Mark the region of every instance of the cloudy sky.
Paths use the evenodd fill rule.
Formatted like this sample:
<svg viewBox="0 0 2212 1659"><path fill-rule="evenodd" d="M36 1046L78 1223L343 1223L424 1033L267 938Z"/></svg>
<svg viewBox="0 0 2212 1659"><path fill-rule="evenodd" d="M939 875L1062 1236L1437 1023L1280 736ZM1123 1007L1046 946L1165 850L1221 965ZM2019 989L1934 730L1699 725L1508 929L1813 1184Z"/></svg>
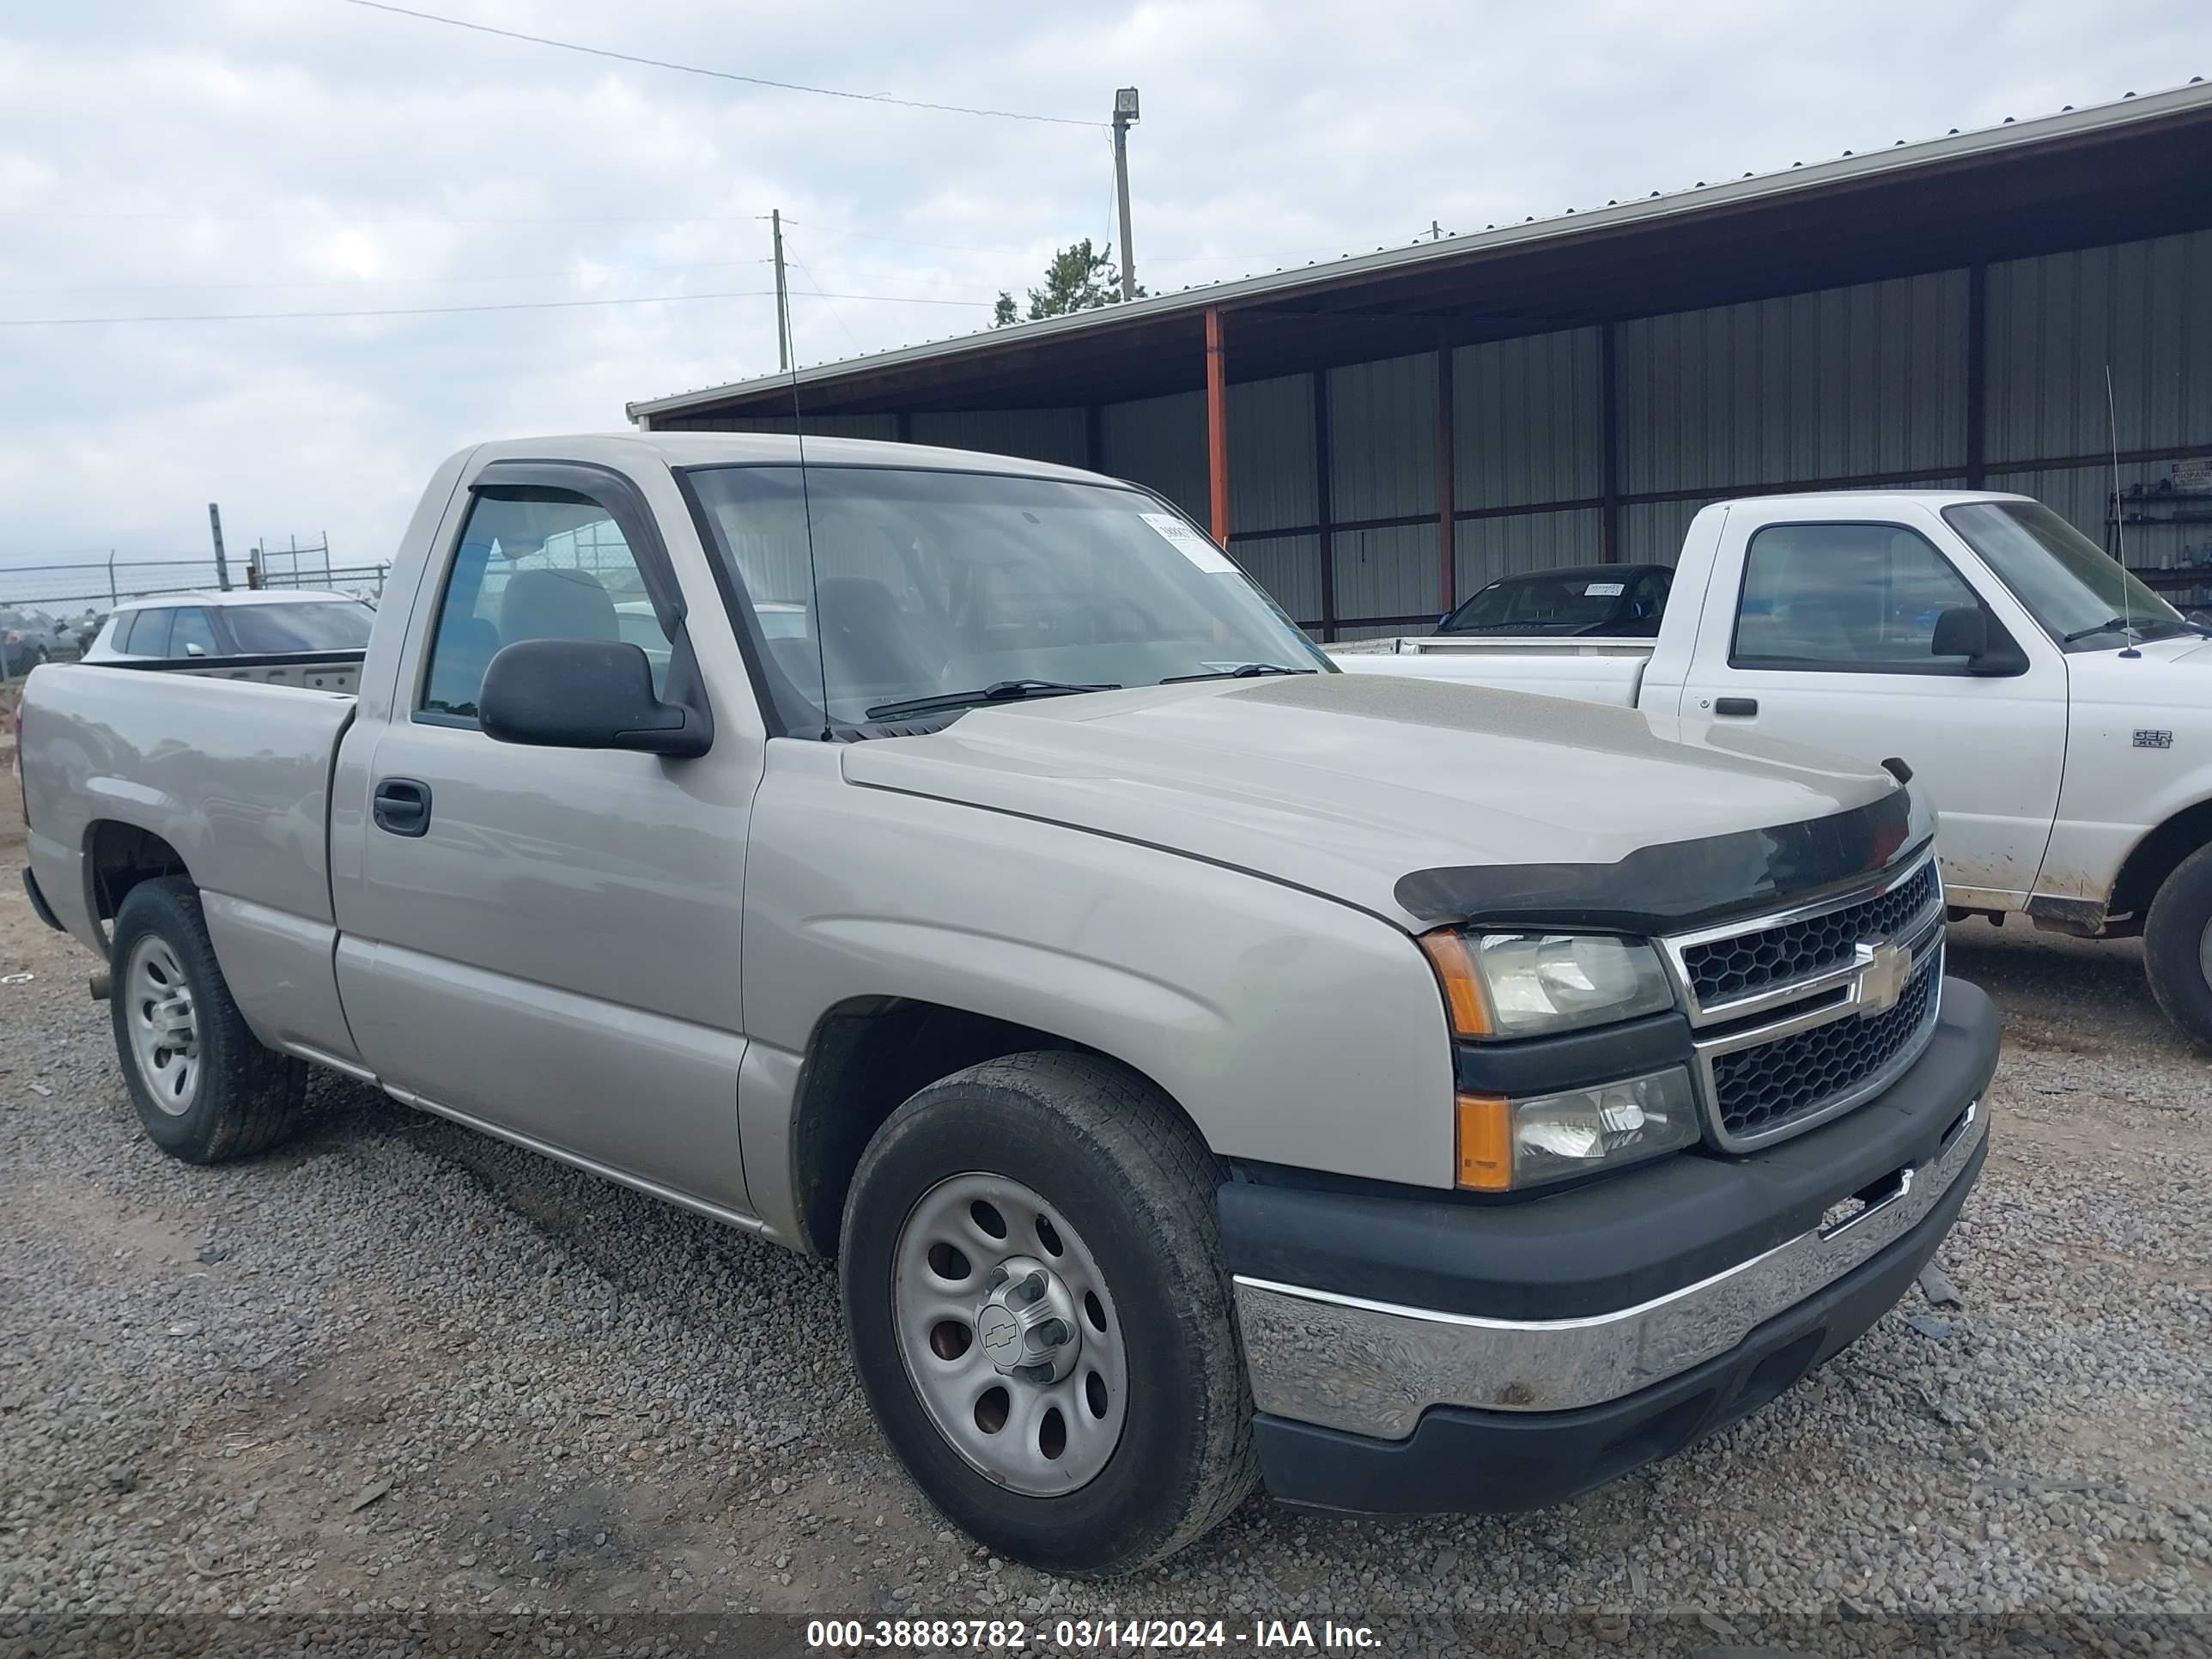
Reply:
<svg viewBox="0 0 2212 1659"><path fill-rule="evenodd" d="M624 402L774 368L767 211L786 214L799 358L815 362L982 327L995 290L1030 283L1056 244L1111 235L1110 97L1118 84L1143 90L1132 159L1139 276L1157 290L1408 240L1434 222L1460 230L2152 90L2212 70L2202 0L1943 0L1455 3L1304 0L932 5L860 0L414 0L418 10L747 76L1100 123L1095 126L982 118L783 91L592 58L328 0L19 0L0 11L0 598L10 598L7 568L59 559L199 553L209 500L221 501L232 545L329 532L341 562L387 557L423 478L440 457L478 438L619 426ZM532 306L379 317L244 317L238 314ZM240 319L61 323L215 313Z"/></svg>

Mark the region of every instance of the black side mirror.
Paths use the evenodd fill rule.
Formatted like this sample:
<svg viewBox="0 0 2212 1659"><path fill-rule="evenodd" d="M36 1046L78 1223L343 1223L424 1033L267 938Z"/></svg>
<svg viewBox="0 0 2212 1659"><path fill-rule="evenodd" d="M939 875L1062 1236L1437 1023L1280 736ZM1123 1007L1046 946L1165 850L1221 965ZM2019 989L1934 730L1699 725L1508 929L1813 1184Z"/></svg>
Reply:
<svg viewBox="0 0 2212 1659"><path fill-rule="evenodd" d="M477 702L483 732L498 741L536 746L627 750L684 758L706 753L712 732L694 709L660 702L653 690L650 663L640 646L622 641L537 640L514 642L497 651L486 672Z"/></svg>
<svg viewBox="0 0 2212 1659"><path fill-rule="evenodd" d="M1930 654L1938 657L1964 657L1969 673L1978 676L2001 677L2023 674L2029 666L2026 654L2007 632L1977 604L1945 608L1937 617L1931 640Z"/></svg>

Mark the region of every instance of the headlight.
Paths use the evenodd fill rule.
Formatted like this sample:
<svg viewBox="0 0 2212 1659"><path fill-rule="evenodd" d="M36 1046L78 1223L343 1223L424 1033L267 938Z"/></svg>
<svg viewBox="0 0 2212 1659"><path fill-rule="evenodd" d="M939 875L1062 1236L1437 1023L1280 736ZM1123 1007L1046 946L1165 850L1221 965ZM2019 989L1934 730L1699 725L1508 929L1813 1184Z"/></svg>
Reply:
<svg viewBox="0 0 2212 1659"><path fill-rule="evenodd" d="M1458 1097L1458 1185L1486 1192L1522 1188L1601 1170L1618 1169L1693 1145L1699 1137L1688 1072L1680 1066L1616 1082L1516 1100L1462 1093Z"/></svg>
<svg viewBox="0 0 2212 1659"><path fill-rule="evenodd" d="M1463 933L1446 928L1423 936L1420 942L1442 980L1455 1034L1463 1037L1508 1038L1544 1035L1666 1011L1674 1006L1673 992L1655 950L1645 941L1596 934Z"/></svg>

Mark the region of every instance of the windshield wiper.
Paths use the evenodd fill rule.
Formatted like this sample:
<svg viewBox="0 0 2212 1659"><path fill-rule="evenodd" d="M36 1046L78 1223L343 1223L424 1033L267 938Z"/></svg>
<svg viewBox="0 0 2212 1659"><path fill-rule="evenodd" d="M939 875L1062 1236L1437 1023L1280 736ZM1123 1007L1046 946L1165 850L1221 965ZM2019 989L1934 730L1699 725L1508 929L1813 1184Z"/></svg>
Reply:
<svg viewBox="0 0 2212 1659"><path fill-rule="evenodd" d="M2124 618L2114 617L2099 624L2069 632L2063 636L2061 644L2069 644L2099 634L2113 631L2130 633L2134 631L2131 624Z"/></svg>
<svg viewBox="0 0 2212 1659"><path fill-rule="evenodd" d="M1320 672L1316 668L1292 666L1270 663L1254 662L1243 664L1231 668L1208 671L1204 672L1165 677L1158 683L1163 684L1183 683L1225 678L1252 678L1270 675L1297 675Z"/></svg>
<svg viewBox="0 0 2212 1659"><path fill-rule="evenodd" d="M870 720L896 719L905 716L986 702L1017 701L1030 697L1066 695L1123 689L1117 684L1060 683L1037 679L1002 680L975 690L894 702L869 708L865 714Z"/></svg>

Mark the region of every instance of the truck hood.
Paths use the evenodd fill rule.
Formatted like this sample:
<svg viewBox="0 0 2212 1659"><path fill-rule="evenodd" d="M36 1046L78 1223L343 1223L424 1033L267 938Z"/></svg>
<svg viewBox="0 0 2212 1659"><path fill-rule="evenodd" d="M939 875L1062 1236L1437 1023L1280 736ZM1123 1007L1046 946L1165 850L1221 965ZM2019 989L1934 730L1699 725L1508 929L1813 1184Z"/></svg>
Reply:
<svg viewBox="0 0 2212 1659"><path fill-rule="evenodd" d="M1513 895L1559 893L1563 908L1590 917L1576 896L1667 884L1683 872L1653 868L1650 848L1696 847L1696 894L1678 894L1668 915L1687 919L1840 879L1884 861L1927 832L1892 776L1860 763L1701 724L1662 734L1638 711L1423 679L1316 673L1312 676L1133 689L975 709L939 732L854 744L842 755L847 781L961 803L1162 848L1340 898L1412 928L1468 912L1526 909ZM1452 891L1486 891L1500 902L1456 902Z"/></svg>

